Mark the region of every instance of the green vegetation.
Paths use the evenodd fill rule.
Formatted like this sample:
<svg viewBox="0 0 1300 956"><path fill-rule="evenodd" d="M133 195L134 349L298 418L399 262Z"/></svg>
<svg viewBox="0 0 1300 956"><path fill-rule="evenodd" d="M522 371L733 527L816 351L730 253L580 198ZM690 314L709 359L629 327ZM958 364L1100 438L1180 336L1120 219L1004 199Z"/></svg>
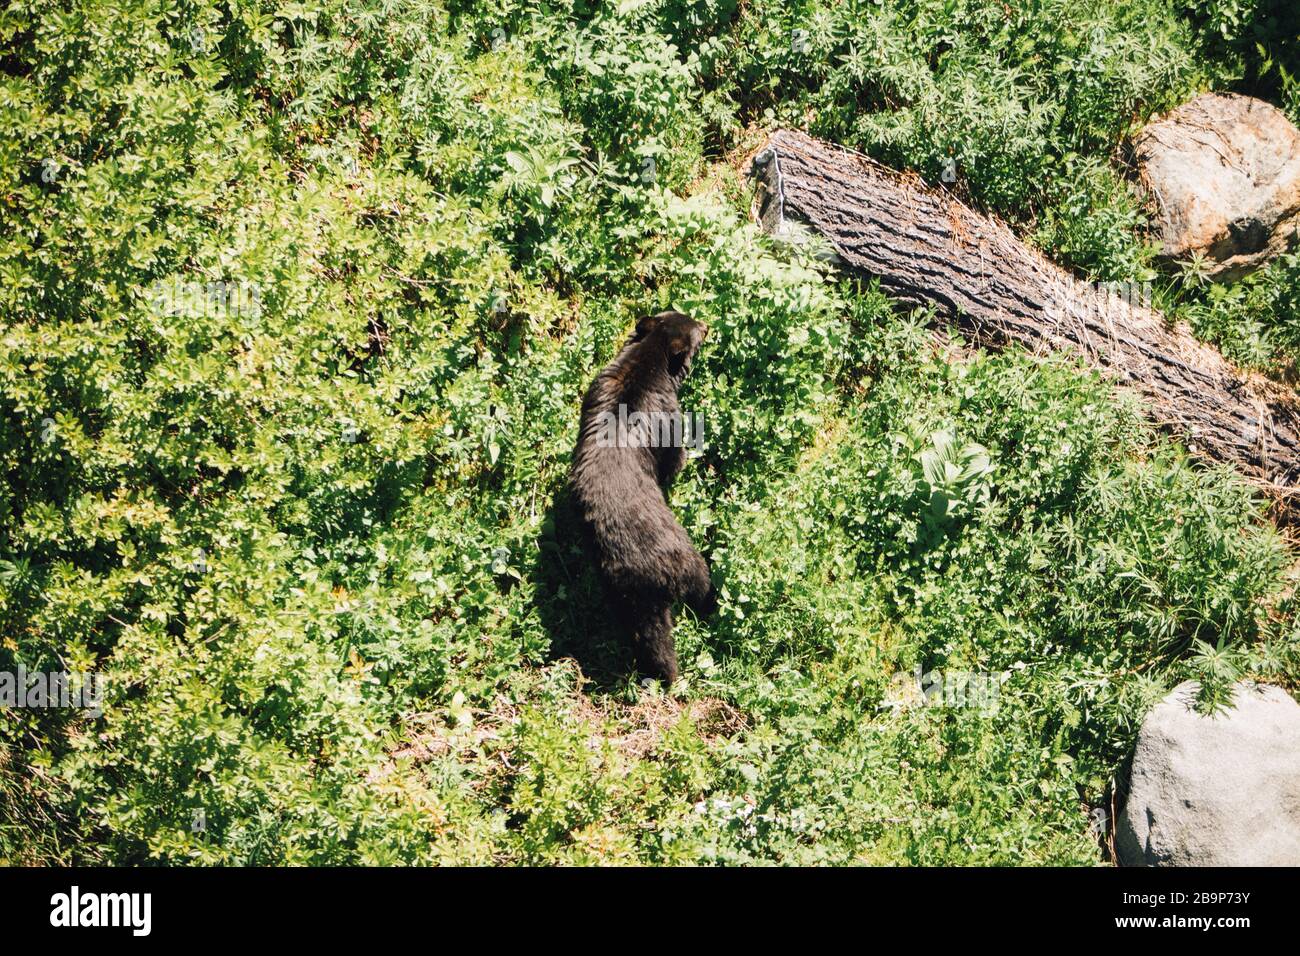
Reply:
<svg viewBox="0 0 1300 956"><path fill-rule="evenodd" d="M0 708L0 861L144 863L1100 863L1105 855L1087 824L1124 760L1146 707L1187 675L1206 681L1208 703L1242 673L1293 686L1300 669L1288 546L1235 475L1194 464L1095 376L1066 362L937 346L921 315L897 313L876 289L844 280L755 232L740 164L768 125L791 122L937 180L951 160L958 191L1092 279L1154 279L1143 208L1127 187L1122 142L1135 123L1210 86L1262 94L1300 119L1299 51L1285 0L807 0L628 0L618 5L455 0L67 0L13 0L0 25L0 668L103 673L105 713ZM676 638L686 680L672 692L638 685L605 617L593 574L562 530L564 482L582 390L640 314L673 305L713 328L683 397L706 421L706 446L673 489L672 506L715 569L722 610L709 622L682 612ZM1300 350L1300 260L1291 256L1235 290L1205 290L1193 273L1158 282L1160 301L1241 360L1288 375ZM945 675L946 707L897 695L917 670ZM963 673L993 676L994 700L963 707Z"/></svg>

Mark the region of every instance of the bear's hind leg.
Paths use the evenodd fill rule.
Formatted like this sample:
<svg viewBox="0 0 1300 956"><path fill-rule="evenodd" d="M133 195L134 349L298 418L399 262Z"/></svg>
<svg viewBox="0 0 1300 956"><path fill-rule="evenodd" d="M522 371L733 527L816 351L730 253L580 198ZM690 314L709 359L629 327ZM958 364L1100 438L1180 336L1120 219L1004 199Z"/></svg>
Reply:
<svg viewBox="0 0 1300 956"><path fill-rule="evenodd" d="M717 597L712 581L708 565L700 555L692 550L685 565L690 569L682 599L701 617L711 616L717 609Z"/></svg>
<svg viewBox="0 0 1300 956"><path fill-rule="evenodd" d="M644 676L659 679L670 685L678 678L679 673L672 632L674 623L671 606L658 606L645 609L634 624L633 643L638 669Z"/></svg>

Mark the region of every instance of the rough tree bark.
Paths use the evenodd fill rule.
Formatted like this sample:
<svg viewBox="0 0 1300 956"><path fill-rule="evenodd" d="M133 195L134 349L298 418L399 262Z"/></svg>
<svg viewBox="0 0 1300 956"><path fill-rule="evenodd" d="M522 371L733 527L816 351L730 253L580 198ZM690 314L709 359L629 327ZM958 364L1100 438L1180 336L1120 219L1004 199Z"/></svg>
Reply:
<svg viewBox="0 0 1300 956"><path fill-rule="evenodd" d="M1014 342L1031 351L1070 350L1139 394L1152 420L1180 435L1197 456L1235 464L1243 474L1272 493L1289 513L1300 504L1300 405L1292 391L1263 377L1239 371L1214 349L1195 340L1186 326L1173 325L1139 301L1078 280L1017 239L1005 224L980 214L944 192L927 187L918 176L893 171L853 151L786 130L775 132L753 159L753 174L760 182L754 211L764 230L777 235L797 234L801 223L828 240L840 264L850 271L877 277L884 292L907 303L933 305L978 343L998 347Z"/></svg>

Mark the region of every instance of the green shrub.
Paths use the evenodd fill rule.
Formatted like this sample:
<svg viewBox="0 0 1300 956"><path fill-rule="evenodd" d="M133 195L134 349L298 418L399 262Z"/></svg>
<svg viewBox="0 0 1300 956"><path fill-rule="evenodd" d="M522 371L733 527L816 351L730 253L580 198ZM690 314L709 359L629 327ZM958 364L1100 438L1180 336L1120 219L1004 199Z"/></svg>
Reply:
<svg viewBox="0 0 1300 956"><path fill-rule="evenodd" d="M1142 210L1107 161L1134 122L1208 83L1238 78L1290 97L1286 63L1240 45L1267 18L1139 0L1028 4L897 0L871 5L654 1L613 5L344 0L299 4L78 0L57 11L23 0L0 12L0 649L0 669L95 671L106 679L102 717L71 709L0 709L0 861L30 863L1099 863L1088 826L1151 703L1186 675L1203 680L1210 703L1238 673L1293 685L1300 666L1287 548L1236 476L1192 464L1104 382L1063 360L936 350L923 314L898 315L876 287L833 279L815 248L774 243L745 221L749 194L736 168L769 123L793 122L939 180L1006 217L1047 251L1099 279L1146 279ZM705 418L705 444L672 491L672 506L714 567L722 608L708 621L682 611L676 634L686 680L671 692L636 684L589 565L565 533L564 485L582 391L642 313L674 305L712 326L682 400ZM1237 289L1207 294L1176 278L1160 294L1233 355L1277 369L1291 355L1295 264L1288 258ZM926 697L915 675L939 674L951 699ZM994 695L967 707L970 686Z"/></svg>

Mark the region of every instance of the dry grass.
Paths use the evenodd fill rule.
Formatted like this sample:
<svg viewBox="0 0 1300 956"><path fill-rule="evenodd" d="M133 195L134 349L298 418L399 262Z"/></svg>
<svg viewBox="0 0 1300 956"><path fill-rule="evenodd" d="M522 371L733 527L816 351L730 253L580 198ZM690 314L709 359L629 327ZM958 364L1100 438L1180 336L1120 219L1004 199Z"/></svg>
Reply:
<svg viewBox="0 0 1300 956"><path fill-rule="evenodd" d="M682 700L665 693L642 693L635 703L626 703L608 695L595 696L581 691L585 680L578 671L576 688L568 714L588 727L588 745L595 751L607 744L623 756L636 761L652 757L667 732L687 716L701 739L710 744L719 744L749 728L743 713L721 699L710 697ZM508 737L508 728L521 718L518 705L501 695L490 709L466 709L473 723L458 725L447 710L407 714L397 740L387 749L387 759L367 775L368 782L380 782L398 770L404 761L417 766L448 754L467 762L492 751L492 761L509 771L511 764L508 748L501 743ZM577 671L576 663L568 662Z"/></svg>

